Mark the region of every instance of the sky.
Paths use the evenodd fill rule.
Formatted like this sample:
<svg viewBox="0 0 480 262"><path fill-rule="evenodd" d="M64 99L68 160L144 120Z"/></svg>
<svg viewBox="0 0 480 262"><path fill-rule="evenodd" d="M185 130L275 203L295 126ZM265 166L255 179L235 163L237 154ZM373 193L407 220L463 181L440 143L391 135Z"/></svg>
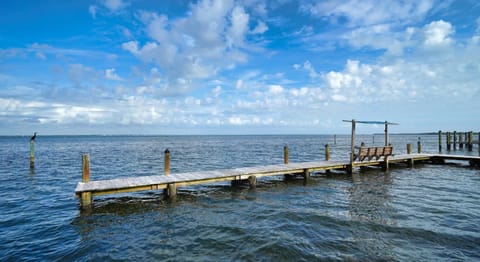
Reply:
<svg viewBox="0 0 480 262"><path fill-rule="evenodd" d="M163 1L121 0L71 1L55 0L35 1L18 0L0 2L0 135L28 135L36 131L43 135L116 134L349 134L350 124L341 121L348 119L399 122L390 132L435 132L439 130L478 131L480 126L480 2L476 0L441 1L433 0L327 0L321 1L299 0L235 0ZM382 133L383 126L357 126L359 133Z"/></svg>

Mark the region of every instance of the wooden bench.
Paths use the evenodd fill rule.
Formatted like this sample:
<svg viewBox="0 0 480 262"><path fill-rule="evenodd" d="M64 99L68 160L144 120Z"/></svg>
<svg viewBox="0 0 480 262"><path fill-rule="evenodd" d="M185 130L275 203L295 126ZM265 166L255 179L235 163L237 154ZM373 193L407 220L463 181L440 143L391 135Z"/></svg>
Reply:
<svg viewBox="0 0 480 262"><path fill-rule="evenodd" d="M353 160L364 161L365 159L372 160L374 157L377 161L378 160L382 157L386 157L391 156L393 152L393 147L391 146L377 147L370 147L362 146L360 147L356 147L354 148L358 149L358 153L354 153L353 158Z"/></svg>

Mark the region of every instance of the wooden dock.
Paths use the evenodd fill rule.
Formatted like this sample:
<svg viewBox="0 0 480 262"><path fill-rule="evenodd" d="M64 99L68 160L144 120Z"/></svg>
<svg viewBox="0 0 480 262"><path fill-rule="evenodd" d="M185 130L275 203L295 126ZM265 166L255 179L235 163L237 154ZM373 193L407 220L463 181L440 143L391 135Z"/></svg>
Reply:
<svg viewBox="0 0 480 262"><path fill-rule="evenodd" d="M400 163L405 163L409 166L413 166L414 162L420 162L443 163L447 160L468 161L473 166L479 166L480 162L480 157L433 154L405 154L385 157L377 160L357 161L351 164L350 160L332 161L318 161L298 163L288 163L288 154L283 164L216 170L169 174L169 162L167 171L167 163L165 163L165 175L159 175L122 178L108 180L90 181L90 175L88 155L84 156L83 169L83 181L79 182L75 190L76 196L80 198L80 204L82 208L91 208L93 201L93 196L148 190L164 190L167 196L172 197L176 196L177 188L179 187L223 181L232 181L232 184L242 181L247 181L253 188L256 184L256 180L260 177L280 175L300 175L307 179L309 178L310 174L321 171L336 170L344 170L348 172L352 172L354 167L376 166L380 166L388 169L389 164Z"/></svg>

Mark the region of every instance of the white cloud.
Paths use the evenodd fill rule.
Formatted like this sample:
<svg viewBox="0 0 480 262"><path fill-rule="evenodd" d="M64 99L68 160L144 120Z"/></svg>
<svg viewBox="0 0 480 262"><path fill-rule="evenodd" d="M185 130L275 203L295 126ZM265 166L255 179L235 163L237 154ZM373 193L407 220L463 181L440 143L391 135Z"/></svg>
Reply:
<svg viewBox="0 0 480 262"><path fill-rule="evenodd" d="M282 86L278 85L270 85L268 90L269 90L268 92L274 95L278 95L282 93L283 93L284 89Z"/></svg>
<svg viewBox="0 0 480 262"><path fill-rule="evenodd" d="M209 0L204 0L190 6L189 12L183 17L178 17L171 19L165 15L149 12L138 12L138 17L145 25L145 31L151 40L142 45L137 41L130 41L122 44L122 48L130 52L143 61L156 63L165 73L168 84L174 87L179 81L185 83L192 83L197 80L209 78L221 71L234 69L237 64L248 62L248 53L255 49L253 44L248 42L248 36L254 32L259 35L267 29L265 24L259 23L253 31L249 28L250 16L242 5L235 5L233 1Z"/></svg>
<svg viewBox="0 0 480 262"><path fill-rule="evenodd" d="M245 11L243 7L236 6L231 13L231 26L228 31L227 36L227 45L230 49L234 45L243 46L245 36L248 31L249 15L245 13Z"/></svg>
<svg viewBox="0 0 480 262"><path fill-rule="evenodd" d="M114 12L115 12L127 6L128 6L128 4L122 0L104 0L103 3L103 4L109 11Z"/></svg>
<svg viewBox="0 0 480 262"><path fill-rule="evenodd" d="M106 79L119 81L123 79L119 76L119 75L115 73L115 69L113 68L109 69L106 69L105 72L105 77Z"/></svg>
<svg viewBox="0 0 480 262"><path fill-rule="evenodd" d="M424 44L427 46L439 46L452 44L453 40L450 36L454 34L455 30L451 24L442 20L434 21L429 24L425 26L424 30L425 36Z"/></svg>

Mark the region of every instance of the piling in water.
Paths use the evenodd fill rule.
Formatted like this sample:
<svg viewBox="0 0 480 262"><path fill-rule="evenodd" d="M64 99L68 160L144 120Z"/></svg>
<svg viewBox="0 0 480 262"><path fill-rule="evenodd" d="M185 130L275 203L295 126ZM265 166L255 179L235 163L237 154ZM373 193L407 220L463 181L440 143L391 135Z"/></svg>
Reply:
<svg viewBox="0 0 480 262"><path fill-rule="evenodd" d="M438 132L438 144L439 152L442 152L442 132L440 129Z"/></svg>
<svg viewBox="0 0 480 262"><path fill-rule="evenodd" d="M89 155L85 153L82 157L82 182L85 183L90 181L90 168ZM82 209L87 209L91 207L92 205L92 193L90 192L82 192L81 195L81 200L80 204Z"/></svg>
<svg viewBox="0 0 480 262"><path fill-rule="evenodd" d="M329 144L326 144L325 147L325 160L328 161L330 160L330 149Z"/></svg>
<svg viewBox="0 0 480 262"><path fill-rule="evenodd" d="M284 164L288 164L289 162L289 151L288 146L285 145L284 148Z"/></svg>
<svg viewBox="0 0 480 262"><path fill-rule="evenodd" d="M33 139L32 141L31 139L30 144L30 168L34 168L35 161L34 144L35 144Z"/></svg>
<svg viewBox="0 0 480 262"><path fill-rule="evenodd" d="M419 155L422 151L421 139L419 136L417 143L417 152Z"/></svg>
<svg viewBox="0 0 480 262"><path fill-rule="evenodd" d="M164 151L164 175L169 175L170 171L170 152L168 148Z"/></svg>

